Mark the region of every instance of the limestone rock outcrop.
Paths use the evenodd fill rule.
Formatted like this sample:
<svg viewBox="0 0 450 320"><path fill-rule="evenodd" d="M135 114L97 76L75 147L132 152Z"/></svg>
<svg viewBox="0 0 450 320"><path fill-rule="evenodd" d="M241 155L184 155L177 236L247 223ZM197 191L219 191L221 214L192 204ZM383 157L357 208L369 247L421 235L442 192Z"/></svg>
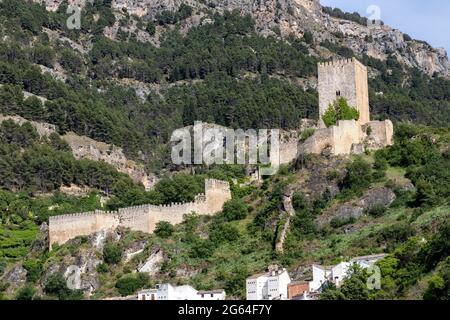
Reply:
<svg viewBox="0 0 450 320"><path fill-rule="evenodd" d="M103 161L115 167L119 171L127 174L137 183L141 183L145 186L147 190L151 189L157 181L156 176L147 174L143 166L131 160L127 159L121 148L91 139L85 136L80 136L70 132L61 137L70 145L74 158L78 159L85 158L96 161Z"/></svg>
<svg viewBox="0 0 450 320"><path fill-rule="evenodd" d="M437 73L445 77L450 77L450 64L445 49L435 48L424 42L406 39L403 33L386 25L362 25L355 22L332 17L323 11L319 0L211 0L207 1L193 0L113 0L110 6L118 12L126 13L148 19L153 19L159 13L166 10L173 12L178 10L183 3L194 8L193 16L181 23L181 29L183 33L191 28L199 25L207 18L202 16L206 11L223 13L225 11L239 10L242 14L251 14L256 23L256 29L260 34L277 36L276 30L280 31L281 36L286 37L292 34L301 38L307 31L312 33L317 44L327 40L334 42L342 41L344 46L348 47L360 54L364 54L384 61L391 54L407 67L415 67L430 75ZM55 11L64 0L33 0L37 2L44 3L48 11ZM313 50L315 54L330 56L326 49L319 46ZM83 8L88 0L70 0L69 3L77 3ZM157 45L159 41L146 40ZM141 34L142 39L148 37ZM337 35L345 35L343 38Z"/></svg>
<svg viewBox="0 0 450 320"><path fill-rule="evenodd" d="M339 204L331 207L326 212L316 219L316 223L320 226L323 226L329 223L334 219L342 221L347 221L351 219L357 219L364 215L377 206L388 207L395 201L396 197L395 193L390 189L383 187L369 189L361 198L343 204Z"/></svg>
<svg viewBox="0 0 450 320"><path fill-rule="evenodd" d="M138 268L138 272L143 272L147 273L151 276L152 276L159 272L160 270L161 265L164 260L164 253L162 249L158 246L155 246L152 250L150 255Z"/></svg>

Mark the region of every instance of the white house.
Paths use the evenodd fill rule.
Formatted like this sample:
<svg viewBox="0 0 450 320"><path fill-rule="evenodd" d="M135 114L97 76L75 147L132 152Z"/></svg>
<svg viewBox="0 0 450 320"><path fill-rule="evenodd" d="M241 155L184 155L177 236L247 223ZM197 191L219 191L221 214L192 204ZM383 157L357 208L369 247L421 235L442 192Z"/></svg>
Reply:
<svg viewBox="0 0 450 320"><path fill-rule="evenodd" d="M376 254L378 255L373 255L357 257L350 259L350 261L345 261L338 264L334 266L328 267L317 265L312 265L313 273L313 280L309 282L311 292L312 291L320 291L323 284L329 281L333 283L338 287L341 285L343 280L348 276L348 272L350 268L353 264L357 264L362 268L369 268L377 262L386 256L386 254Z"/></svg>
<svg viewBox="0 0 450 320"><path fill-rule="evenodd" d="M138 293L138 300L158 300L157 297L157 289L145 289L147 290L143 290L139 292Z"/></svg>
<svg viewBox="0 0 450 320"><path fill-rule="evenodd" d="M158 284L155 289L151 289L143 290L138 293L138 300L225 300L226 295L225 291L221 289L209 291L198 291L192 287L188 285L176 286L167 283L165 284Z"/></svg>
<svg viewBox="0 0 450 320"><path fill-rule="evenodd" d="M217 289L219 290L203 291L199 291L197 292L198 298L197 300L224 300L226 299L226 295L225 290L221 289Z"/></svg>
<svg viewBox="0 0 450 320"><path fill-rule="evenodd" d="M284 269L280 269L276 266L269 267L268 272L257 274L248 278L246 281L246 296L247 300L284 300L288 298L288 285L291 281L288 272Z"/></svg>
<svg viewBox="0 0 450 320"><path fill-rule="evenodd" d="M309 282L309 285L310 291L317 291L321 288L323 284L329 280L332 275L332 267L328 266L312 265L313 279L313 280Z"/></svg>

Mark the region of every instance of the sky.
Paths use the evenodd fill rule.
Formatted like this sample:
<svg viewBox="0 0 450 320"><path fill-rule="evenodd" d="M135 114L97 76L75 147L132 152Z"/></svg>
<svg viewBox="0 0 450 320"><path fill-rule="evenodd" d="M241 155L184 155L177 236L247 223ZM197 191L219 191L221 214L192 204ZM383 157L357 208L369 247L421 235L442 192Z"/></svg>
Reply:
<svg viewBox="0 0 450 320"><path fill-rule="evenodd" d="M450 1L446 0L319 0L323 6L337 7L346 12L358 12L363 16L370 17L371 12L367 13L367 9L372 5L377 5L380 9L381 20L390 26L403 32L408 34L413 38L426 41L435 47L444 47L450 54Z"/></svg>

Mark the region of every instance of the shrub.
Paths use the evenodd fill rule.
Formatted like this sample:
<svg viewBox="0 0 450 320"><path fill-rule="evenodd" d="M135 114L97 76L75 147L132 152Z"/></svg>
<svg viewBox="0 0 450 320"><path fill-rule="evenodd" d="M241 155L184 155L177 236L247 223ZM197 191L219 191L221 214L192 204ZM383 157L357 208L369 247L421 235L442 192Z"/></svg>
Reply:
<svg viewBox="0 0 450 320"><path fill-rule="evenodd" d="M340 120L358 120L360 115L358 110L355 108L350 106L345 98L341 97L342 98L337 99L334 103L329 105L329 107L322 117L322 119L327 127L333 126Z"/></svg>
<svg viewBox="0 0 450 320"><path fill-rule="evenodd" d="M66 70L71 72L74 73L78 73L82 71L84 63L82 59L76 54L72 51L68 49L64 49L61 54L61 56L59 60L61 64Z"/></svg>
<svg viewBox="0 0 450 320"><path fill-rule="evenodd" d="M376 217L379 217L385 214L386 208L384 205L380 204L377 204L368 210L369 215Z"/></svg>
<svg viewBox="0 0 450 320"><path fill-rule="evenodd" d="M344 218L334 217L330 222L330 226L334 228L339 228L345 225L351 224L355 222L357 220L353 217Z"/></svg>
<svg viewBox="0 0 450 320"><path fill-rule="evenodd" d="M0 276L3 275L3 274L5 270L7 265L6 260L5 261L2 257L2 259L0 259Z"/></svg>
<svg viewBox="0 0 450 320"><path fill-rule="evenodd" d="M311 32L310 31L306 31L304 34L303 39L305 43L309 44L313 44L314 40L314 38Z"/></svg>
<svg viewBox="0 0 450 320"><path fill-rule="evenodd" d="M66 295L69 290L67 286L66 281L62 274L57 272L49 276L44 287L44 291L48 294L52 295L61 296Z"/></svg>
<svg viewBox="0 0 450 320"><path fill-rule="evenodd" d="M26 286L18 290L15 297L16 300L32 300L36 292L36 291L31 284L27 284Z"/></svg>
<svg viewBox="0 0 450 320"><path fill-rule="evenodd" d="M236 241L239 237L239 232L237 228L232 225L228 223L223 223L225 224L219 224L214 227L210 234L210 238L213 243L218 244L225 242L231 242Z"/></svg>
<svg viewBox="0 0 450 320"><path fill-rule="evenodd" d="M222 214L221 216L223 217L225 221L231 221L244 219L247 217L248 211L248 207L246 203L241 199L232 199L225 203L223 207Z"/></svg>
<svg viewBox="0 0 450 320"><path fill-rule="evenodd" d="M121 295L124 296L130 295L134 293L139 289L140 289L148 284L149 280L149 276L147 274L143 273L139 273L136 275L126 275L121 278L117 281L115 286L118 290Z"/></svg>
<svg viewBox="0 0 450 320"><path fill-rule="evenodd" d="M23 266L27 271L27 282L35 283L40 277L42 273L42 263L38 260L28 260L24 261Z"/></svg>
<svg viewBox="0 0 450 320"><path fill-rule="evenodd" d="M209 240L197 239L194 243L189 254L191 258L197 258L204 259L210 257L214 252L215 247L213 243Z"/></svg>
<svg viewBox="0 0 450 320"><path fill-rule="evenodd" d="M169 222L163 221L161 221L157 223L154 233L158 236L162 238L166 238L170 237L173 233L174 232L174 228Z"/></svg>
<svg viewBox="0 0 450 320"><path fill-rule="evenodd" d="M309 137L313 136L315 132L315 129L313 128L309 128L307 129L306 129L301 133L300 140L302 142L306 141Z"/></svg>
<svg viewBox="0 0 450 320"><path fill-rule="evenodd" d="M393 246L397 243L405 242L408 238L414 234L414 231L410 224L402 222L401 223L397 223L390 226L385 227L379 232L378 237L379 242L390 243L391 246Z"/></svg>
<svg viewBox="0 0 450 320"><path fill-rule="evenodd" d="M154 23L155 22L149 22L146 27L146 31L152 36L155 35L156 31L156 27Z"/></svg>
<svg viewBox="0 0 450 320"><path fill-rule="evenodd" d="M120 245L112 243L106 243L103 249L103 258L106 263L111 265L112 264L119 264L122 258L122 249Z"/></svg>
<svg viewBox="0 0 450 320"><path fill-rule="evenodd" d="M329 170L326 174L327 180L329 181L333 181L338 180L338 179L340 175L338 171L336 170Z"/></svg>
<svg viewBox="0 0 450 320"><path fill-rule="evenodd" d="M434 275L429 279L428 283L428 287L423 296L424 300L448 300L450 296L450 257L448 257L444 263L439 273Z"/></svg>
<svg viewBox="0 0 450 320"><path fill-rule="evenodd" d="M109 268L107 264L105 263L102 263L98 264L96 268L97 272L102 273L107 273L109 272Z"/></svg>
<svg viewBox="0 0 450 320"><path fill-rule="evenodd" d="M386 171L388 167L388 163L386 159L380 156L379 153L376 153L375 156L375 161L373 166L374 168L373 178L376 180L380 180L384 178L386 174Z"/></svg>
<svg viewBox="0 0 450 320"><path fill-rule="evenodd" d="M346 175L343 180L341 187L345 189L349 190L355 193L360 193L364 189L370 186L370 184L372 181L372 169L370 164L366 162L363 158L357 157L353 162L346 167L347 171Z"/></svg>
<svg viewBox="0 0 450 320"><path fill-rule="evenodd" d="M62 274L57 272L49 276L45 284L44 289L45 293L51 295L57 296L61 300L80 300L83 296L82 292L78 290L70 290L67 286L66 280Z"/></svg>

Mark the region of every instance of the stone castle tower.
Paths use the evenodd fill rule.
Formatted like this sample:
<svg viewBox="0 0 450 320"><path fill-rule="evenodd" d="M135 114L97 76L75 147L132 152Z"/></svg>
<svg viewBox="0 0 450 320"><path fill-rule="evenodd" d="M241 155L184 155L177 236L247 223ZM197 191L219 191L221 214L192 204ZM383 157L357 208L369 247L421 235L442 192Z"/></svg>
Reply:
<svg viewBox="0 0 450 320"><path fill-rule="evenodd" d="M301 144L299 150L299 154L323 154L323 152L333 155L340 155L359 154L365 151L383 148L393 143L393 125L390 120L380 121L370 121L368 87L368 76L367 67L362 64L354 58L351 59L341 60L331 62L319 63L318 68L319 111L320 119L318 127L314 134ZM321 119L323 115L328 109L329 105L340 97L345 98L351 106L356 107L360 113L360 117L358 121L352 120L340 120L334 125L327 128Z"/></svg>
<svg viewBox="0 0 450 320"><path fill-rule="evenodd" d="M349 59L333 61L318 64L318 80L319 102L319 111L320 119L327 110L330 104L340 97L344 97L350 105L358 108L360 115L359 124L363 125L370 122L367 67L354 58ZM324 126L323 121L320 121L322 127Z"/></svg>

